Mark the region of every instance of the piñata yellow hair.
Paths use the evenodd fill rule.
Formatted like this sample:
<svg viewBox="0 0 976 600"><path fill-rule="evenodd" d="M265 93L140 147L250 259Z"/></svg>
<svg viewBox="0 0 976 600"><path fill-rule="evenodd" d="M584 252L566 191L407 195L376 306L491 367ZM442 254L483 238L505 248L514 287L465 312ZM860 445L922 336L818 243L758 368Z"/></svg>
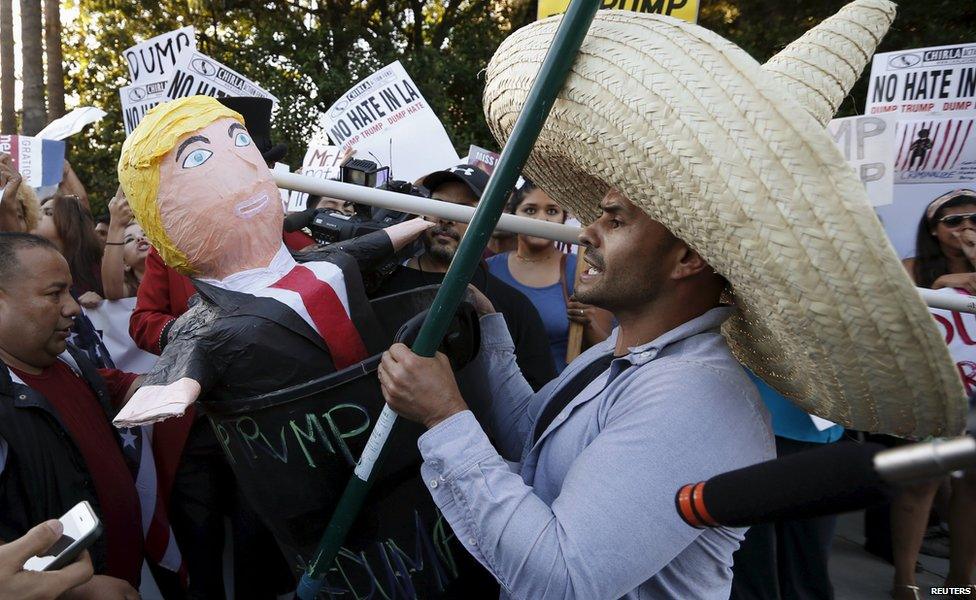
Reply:
<svg viewBox="0 0 976 600"><path fill-rule="evenodd" d="M184 253L178 249L169 237L163 225L157 199L159 184L159 164L163 156L171 150L183 136L203 128L221 118L230 118L244 124L243 117L238 113L222 105L214 98L207 96L194 96L162 103L148 111L139 124L124 142L118 165L118 177L136 219L142 227L147 237L167 265L186 275L194 275L195 269Z"/></svg>

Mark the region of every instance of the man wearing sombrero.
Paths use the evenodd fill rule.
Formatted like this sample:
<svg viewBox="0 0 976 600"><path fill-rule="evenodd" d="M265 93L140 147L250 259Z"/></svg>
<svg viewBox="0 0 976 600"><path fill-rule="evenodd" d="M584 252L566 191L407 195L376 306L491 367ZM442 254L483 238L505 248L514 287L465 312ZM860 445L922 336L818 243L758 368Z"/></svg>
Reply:
<svg viewBox="0 0 976 600"><path fill-rule="evenodd" d="M824 127L861 72L894 17L894 5L884 0L857 0L761 66L735 45L704 29L663 16L600 11L526 166L527 174L558 202L589 224L581 235L591 267L576 290L581 301L612 310L620 325L611 338L585 352L554 381L533 396L514 366L510 343L497 314L483 317L481 365L489 371L490 404L468 406L458 392L445 357L420 358L399 344L386 354L378 374L388 402L397 412L430 428L420 439L425 482L459 539L498 579L507 598L729 598L732 556L742 537L742 529L697 530L683 523L674 510L674 493L683 484L773 457L769 419L740 362L806 411L854 428L914 437L962 432L964 394L933 321L897 260L854 172L847 166ZM501 144L509 135L558 23L550 18L521 29L500 46L488 68L485 100L487 121ZM497 448L490 443L475 415L492 430ZM515 473L502 458L520 462Z"/></svg>

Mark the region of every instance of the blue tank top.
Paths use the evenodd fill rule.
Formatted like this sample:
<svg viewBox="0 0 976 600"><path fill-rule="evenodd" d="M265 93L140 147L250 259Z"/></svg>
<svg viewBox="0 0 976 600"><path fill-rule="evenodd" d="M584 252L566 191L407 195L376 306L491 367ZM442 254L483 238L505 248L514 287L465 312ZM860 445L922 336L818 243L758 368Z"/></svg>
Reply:
<svg viewBox="0 0 976 600"><path fill-rule="evenodd" d="M557 374L566 367L566 356L568 344L568 330L570 322L566 314L567 308L561 282L543 287L532 287L521 283L512 276L508 266L509 252L493 256L487 259L488 268L490 273L521 292L532 302L540 316L545 328ZM574 278L577 261L577 254L567 254L564 274L567 284L568 294L572 295L574 288Z"/></svg>

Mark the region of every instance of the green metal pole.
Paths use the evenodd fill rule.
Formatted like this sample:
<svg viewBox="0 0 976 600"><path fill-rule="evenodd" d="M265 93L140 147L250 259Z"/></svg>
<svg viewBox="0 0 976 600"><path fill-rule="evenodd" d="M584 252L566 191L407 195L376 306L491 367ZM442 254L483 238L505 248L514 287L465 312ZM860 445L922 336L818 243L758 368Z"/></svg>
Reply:
<svg viewBox="0 0 976 600"><path fill-rule="evenodd" d="M417 355L428 357L434 356L480 260L492 232L503 210L507 198L521 172L555 100L562 87L600 4L599 0L573 0L560 24L521 112L469 226L412 348ZM324 584L324 576L332 564L368 493L374 468L380 458L397 415L387 406L383 410L371 434L359 463L342 496L325 531L316 555L300 583L297 592L301 600L312 600Z"/></svg>

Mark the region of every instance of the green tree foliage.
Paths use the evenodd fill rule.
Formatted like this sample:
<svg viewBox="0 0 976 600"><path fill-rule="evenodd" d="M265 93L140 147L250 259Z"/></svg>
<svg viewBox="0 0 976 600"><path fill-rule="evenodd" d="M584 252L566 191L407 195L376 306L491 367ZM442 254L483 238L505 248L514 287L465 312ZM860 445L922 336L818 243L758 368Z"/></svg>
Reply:
<svg viewBox="0 0 976 600"><path fill-rule="evenodd" d="M699 24L716 32L737 44L760 62L764 62L805 32L843 7L850 0L702 0ZM925 2L898 2L898 13L894 23L877 50L883 52L920 47L976 42L976 0L929 0ZM867 93L869 65L838 112L838 117L862 114Z"/></svg>
<svg viewBox="0 0 976 600"><path fill-rule="evenodd" d="M484 120L480 97L484 83L483 70L498 45L511 31L535 19L534 0L287 0L256 2L241 0L159 0L142 4L111 0L78 0L81 17L65 29L64 49L68 94L73 94L81 104L98 106L109 113L102 121L73 139L72 164L88 185L94 210L100 211L116 187L115 166L124 136L117 89L129 82L121 51L135 43L178 27L192 25L197 28L198 49L255 80L282 100L274 119L274 138L289 143L288 164L299 164L319 111L325 110L349 85L394 60L400 59L442 121L461 156L471 143L489 147L495 146ZM737 43L761 62L845 4L845 0L702 0L700 23ZM976 3L972 0L931 0L901 5L895 25L883 43L881 50L976 41ZM860 113L867 87L864 77L840 112L844 115Z"/></svg>
<svg viewBox="0 0 976 600"><path fill-rule="evenodd" d="M80 0L80 18L66 28L64 50L69 94L75 94L82 105L95 105L109 113L103 120L72 139L71 162L90 190L93 211L101 210L116 188L115 166L124 138L118 89L129 82L122 51L132 44L179 27L194 25L200 51L243 73L279 98L281 103L274 117L273 139L289 143L288 164L297 165L302 160L306 142L314 132L317 113L328 108L351 84L399 58L443 122L452 140L464 156L470 143L491 144L481 108L482 72L497 46L511 31L533 20L535 7L531 0L294 0L258 3L239 0L180 1L162 0L150 3L131 3L114 0Z"/></svg>

